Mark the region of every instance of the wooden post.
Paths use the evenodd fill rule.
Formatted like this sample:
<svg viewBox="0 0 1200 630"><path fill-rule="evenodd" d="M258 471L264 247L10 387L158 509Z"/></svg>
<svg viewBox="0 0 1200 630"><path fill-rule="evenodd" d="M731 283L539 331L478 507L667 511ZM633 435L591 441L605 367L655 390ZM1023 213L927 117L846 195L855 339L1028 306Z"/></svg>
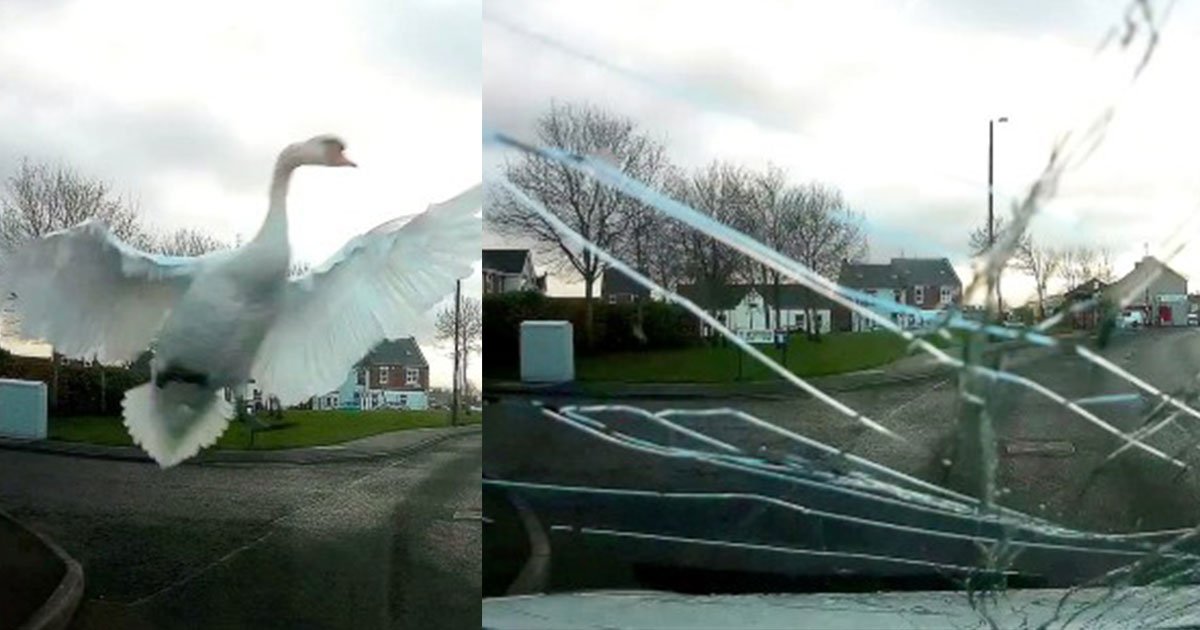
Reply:
<svg viewBox="0 0 1200 630"><path fill-rule="evenodd" d="M454 362L451 423L456 426L458 423L459 401L460 367L460 338L461 334L460 309L461 280L456 280L455 301L454 338Z"/></svg>
<svg viewBox="0 0 1200 630"><path fill-rule="evenodd" d="M105 366L97 360L96 363L99 369L100 379L100 409L101 415L107 415L107 394L106 379Z"/></svg>

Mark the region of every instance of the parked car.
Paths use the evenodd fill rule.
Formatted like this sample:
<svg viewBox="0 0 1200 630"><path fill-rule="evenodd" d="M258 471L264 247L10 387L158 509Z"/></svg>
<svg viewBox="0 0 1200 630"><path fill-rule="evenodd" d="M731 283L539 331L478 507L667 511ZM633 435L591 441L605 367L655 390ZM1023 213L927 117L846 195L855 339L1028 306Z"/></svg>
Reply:
<svg viewBox="0 0 1200 630"><path fill-rule="evenodd" d="M1141 310L1135 309L1131 309L1123 312L1117 321L1118 325L1123 328L1137 328L1145 325L1146 321L1146 314Z"/></svg>

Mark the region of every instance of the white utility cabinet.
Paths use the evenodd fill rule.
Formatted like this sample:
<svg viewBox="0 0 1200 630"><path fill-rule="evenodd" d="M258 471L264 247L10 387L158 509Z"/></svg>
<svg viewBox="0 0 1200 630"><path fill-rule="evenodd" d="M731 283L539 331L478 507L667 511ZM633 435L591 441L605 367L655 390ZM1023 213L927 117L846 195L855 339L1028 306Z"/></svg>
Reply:
<svg viewBox="0 0 1200 630"><path fill-rule="evenodd" d="M32 439L47 439L47 388L45 383L38 381L28 381L5 379L0 379L0 436L13 438Z"/></svg>
<svg viewBox="0 0 1200 630"><path fill-rule="evenodd" d="M520 359L521 381L531 383L557 383L575 380L575 369L573 347L573 328L569 321L525 321L520 324Z"/></svg>

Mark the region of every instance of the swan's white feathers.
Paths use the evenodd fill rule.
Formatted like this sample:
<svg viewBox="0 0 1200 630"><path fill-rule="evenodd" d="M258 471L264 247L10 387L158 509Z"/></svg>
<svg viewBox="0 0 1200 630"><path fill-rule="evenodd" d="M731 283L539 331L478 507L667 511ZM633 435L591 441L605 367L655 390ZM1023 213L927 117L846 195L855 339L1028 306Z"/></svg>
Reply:
<svg viewBox="0 0 1200 630"><path fill-rule="evenodd" d="M60 353L73 358L96 358L105 363L130 361L146 349L175 302L186 290L205 257L195 258L160 256L139 251L116 238L101 220L90 220L70 229L56 232L18 248L0 261L0 299L16 293L15 307L22 336L47 341Z"/></svg>
<svg viewBox="0 0 1200 630"><path fill-rule="evenodd" d="M335 256L312 272L287 284L280 315L261 345L252 374L263 391L275 394L284 405L299 403L313 395L332 390L342 383L351 368L381 340L410 335L429 340L433 324L430 310L454 291L454 280L469 276L480 252L482 188L478 185L444 203L432 205L422 214L390 221L348 242Z"/></svg>
<svg viewBox="0 0 1200 630"><path fill-rule="evenodd" d="M214 444L227 427L233 411L232 406L210 389L184 383L171 383L160 389L147 383L126 391L123 401L123 421L135 443L142 447L162 468L169 468L195 455L202 449Z"/></svg>

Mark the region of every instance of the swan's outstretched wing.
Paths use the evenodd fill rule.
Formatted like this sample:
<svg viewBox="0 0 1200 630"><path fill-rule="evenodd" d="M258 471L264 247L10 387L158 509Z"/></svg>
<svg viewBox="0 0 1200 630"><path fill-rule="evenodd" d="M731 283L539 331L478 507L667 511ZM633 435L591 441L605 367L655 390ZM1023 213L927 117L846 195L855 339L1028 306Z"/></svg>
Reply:
<svg viewBox="0 0 1200 630"><path fill-rule="evenodd" d="M344 381L352 367L381 340L403 336L427 338L433 327L431 308L454 291L455 280L469 276L480 253L482 188L478 185L452 199L432 206L415 218L394 220L351 240L339 253L311 273L288 284L280 317L265 337L252 374L263 391L277 396L283 405L298 403L313 395L333 390Z"/></svg>
<svg viewBox="0 0 1200 630"><path fill-rule="evenodd" d="M15 294L13 302L19 321L19 332L24 337L43 340L53 345L56 351L70 357L90 359L94 357L105 363L133 360L147 348L172 306L189 285L201 259L152 255L135 249L116 238L101 220L92 220L21 246L0 261L0 303Z"/></svg>

